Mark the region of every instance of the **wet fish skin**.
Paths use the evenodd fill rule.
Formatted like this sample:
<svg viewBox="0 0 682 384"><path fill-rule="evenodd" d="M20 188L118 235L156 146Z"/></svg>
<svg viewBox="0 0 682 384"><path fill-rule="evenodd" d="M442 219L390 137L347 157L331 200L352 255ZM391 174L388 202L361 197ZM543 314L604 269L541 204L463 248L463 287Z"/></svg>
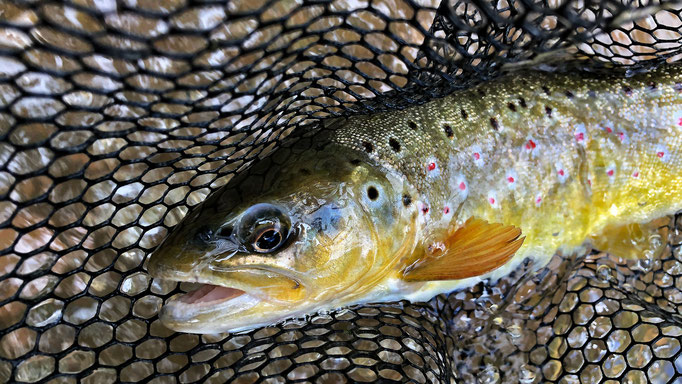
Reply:
<svg viewBox="0 0 682 384"><path fill-rule="evenodd" d="M281 149L237 177L188 216L150 259L148 269L153 276L166 279L222 285L243 290L245 294L224 303L211 303L189 306L179 298L165 304L160 315L165 325L175 330L202 333L247 329L326 308L341 307L347 302L360 301L381 282L381 278L390 273L398 258L409 256L413 251L416 227L415 213L405 209L402 200L384 199L376 202L369 199L366 190L370 184L382 194L401 196L398 191L411 190L403 177L364 161L359 162L355 152L339 146L321 148L318 141L305 138ZM286 245L275 252L259 254L243 249L236 251L232 241L221 237L221 228L239 228L250 208L263 203L282 208L292 223Z"/></svg>
<svg viewBox="0 0 682 384"><path fill-rule="evenodd" d="M173 329L200 333L251 328L313 311L364 302L401 299L422 300L489 277L501 277L525 258L531 258L541 268L558 249L570 251L601 232L621 224L647 222L682 208L682 159L679 148L682 140L682 70L677 66L667 66L635 77L539 73L513 74L415 108L335 121L320 135L301 139L282 148L229 183L186 219L149 261L150 272L158 277L228 286L248 292L228 302L189 306L171 302L165 306L160 319ZM463 226L472 218L519 228L526 239L512 260L500 269L464 280L406 281L404 271L416 261L435 262L424 255L443 244L451 229ZM295 227L286 245L269 254L227 250L216 235L225 226L236 226L254 204L268 203L280 208ZM379 196L370 200L370 188Z"/></svg>

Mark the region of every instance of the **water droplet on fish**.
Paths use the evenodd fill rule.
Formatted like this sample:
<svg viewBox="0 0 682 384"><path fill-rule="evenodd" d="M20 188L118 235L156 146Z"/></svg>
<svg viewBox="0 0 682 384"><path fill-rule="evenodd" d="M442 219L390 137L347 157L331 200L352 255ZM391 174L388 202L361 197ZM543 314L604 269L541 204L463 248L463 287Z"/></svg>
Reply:
<svg viewBox="0 0 682 384"><path fill-rule="evenodd" d="M300 328L306 325L307 323L307 319L303 318L298 318L294 319L290 319L283 322L282 325L284 327Z"/></svg>
<svg viewBox="0 0 682 384"><path fill-rule="evenodd" d="M611 268L609 266L605 265L601 265L597 267L596 274L597 278L603 282L608 282L611 280L612 276Z"/></svg>
<svg viewBox="0 0 682 384"><path fill-rule="evenodd" d="M480 384L496 384L500 382L500 375L498 370L495 366L491 365L486 365L486 367L479 373L478 377Z"/></svg>
<svg viewBox="0 0 682 384"><path fill-rule="evenodd" d="M523 384L529 384L534 382L537 376L533 369L526 364L522 364L520 368L519 373L519 382Z"/></svg>
<svg viewBox="0 0 682 384"><path fill-rule="evenodd" d="M659 234L655 234L651 236L650 235L649 242L650 247L655 248L662 246L663 242L662 238Z"/></svg>
<svg viewBox="0 0 682 384"><path fill-rule="evenodd" d="M653 261L652 258L648 256L637 261L637 268L643 272L646 273L652 270Z"/></svg>
<svg viewBox="0 0 682 384"><path fill-rule="evenodd" d="M506 328L507 332L513 339L517 339L521 337L522 335L522 329L520 325L515 323L513 323Z"/></svg>

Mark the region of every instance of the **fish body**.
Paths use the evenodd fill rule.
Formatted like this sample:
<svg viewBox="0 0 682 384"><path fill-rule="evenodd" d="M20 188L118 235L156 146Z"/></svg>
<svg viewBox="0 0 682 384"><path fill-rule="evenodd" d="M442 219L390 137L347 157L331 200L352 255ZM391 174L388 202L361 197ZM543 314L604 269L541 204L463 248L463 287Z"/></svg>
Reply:
<svg viewBox="0 0 682 384"><path fill-rule="evenodd" d="M148 268L157 277L209 284L198 291L168 302L160 317L172 329L201 333L247 329L311 312L371 301L423 300L484 279L500 277L529 257L541 268L558 249L570 251L625 224L647 222L682 208L682 67L668 66L631 77L534 72L516 73L409 109L336 120L315 135L293 138L274 153L235 178L192 213L152 256Z"/></svg>

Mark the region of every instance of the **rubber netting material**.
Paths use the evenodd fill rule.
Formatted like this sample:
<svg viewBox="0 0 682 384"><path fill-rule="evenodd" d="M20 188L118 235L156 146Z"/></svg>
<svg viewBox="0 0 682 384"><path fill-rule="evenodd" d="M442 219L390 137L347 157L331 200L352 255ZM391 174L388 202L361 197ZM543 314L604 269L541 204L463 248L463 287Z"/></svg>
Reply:
<svg viewBox="0 0 682 384"><path fill-rule="evenodd" d="M153 280L145 272L144 259L188 210L256 159L267 155L294 129L306 130L328 117L409 106L493 77L515 64L539 60L550 50L580 58L587 68L625 66L634 70L677 59L680 52L680 6L674 2L623 1L341 0L245 0L189 3L185 0L86 0L27 2L0 0L0 381L104 383L118 381L188 382L335 382L384 381L514 383L672 382L681 380L682 218L670 224L669 252L651 264L628 265L612 258L589 255L580 258L556 256L548 267L533 275L518 272L493 286L481 285L422 304L403 303L362 306L236 335L202 336L172 333L160 324L156 315L163 301L190 286Z"/></svg>

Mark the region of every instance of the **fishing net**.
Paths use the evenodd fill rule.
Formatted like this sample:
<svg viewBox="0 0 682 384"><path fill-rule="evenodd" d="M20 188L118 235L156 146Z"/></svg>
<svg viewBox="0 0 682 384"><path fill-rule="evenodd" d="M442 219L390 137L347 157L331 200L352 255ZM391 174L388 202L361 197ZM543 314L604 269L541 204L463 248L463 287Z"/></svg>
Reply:
<svg viewBox="0 0 682 384"><path fill-rule="evenodd" d="M288 134L311 129L331 117L408 107L497 76L519 65L545 65L548 51L570 56L590 69L623 67L633 71L676 60L680 52L681 6L675 2L638 1L424 0L244 0L190 3L186 0L73 0L64 2L0 1L0 382L100 383L149 381L157 383L290 381L323 383L380 381L514 383L676 382L682 377L682 306L682 216L660 224L669 231L669 247L660 260L632 264L604 255L555 256L547 267L531 274L526 265L496 284L483 284L423 303L398 303L361 306L313 316L236 335L200 335L173 333L158 322L157 313L165 299L192 286L155 280L145 273L145 259L189 210L259 158L269 155Z"/></svg>

